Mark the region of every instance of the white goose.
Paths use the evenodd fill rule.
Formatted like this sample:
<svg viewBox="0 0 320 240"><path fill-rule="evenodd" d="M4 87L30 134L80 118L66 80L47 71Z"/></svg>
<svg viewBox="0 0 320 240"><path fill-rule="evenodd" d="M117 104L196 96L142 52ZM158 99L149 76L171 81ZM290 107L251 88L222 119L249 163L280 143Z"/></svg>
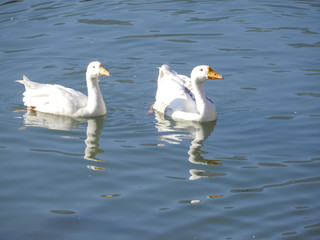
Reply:
<svg viewBox="0 0 320 240"><path fill-rule="evenodd" d="M97 60L89 64L87 68L86 75L87 86L88 92L88 96L78 91L55 84L44 84L30 81L26 76L23 76L23 80L16 80L25 85L25 89L23 101L28 108L28 109L46 113L61 115L76 117L91 117L105 115L106 113L106 108L100 89L98 81L100 75L112 76Z"/></svg>
<svg viewBox="0 0 320 240"><path fill-rule="evenodd" d="M163 65L159 68L158 85L156 96L156 100L152 108L161 113L174 119L181 120L204 122L216 120L217 116L215 104L204 94L203 83L208 79L223 79L223 77L214 71L208 66L202 65L194 68L191 73L191 78L178 74L167 65Z"/></svg>

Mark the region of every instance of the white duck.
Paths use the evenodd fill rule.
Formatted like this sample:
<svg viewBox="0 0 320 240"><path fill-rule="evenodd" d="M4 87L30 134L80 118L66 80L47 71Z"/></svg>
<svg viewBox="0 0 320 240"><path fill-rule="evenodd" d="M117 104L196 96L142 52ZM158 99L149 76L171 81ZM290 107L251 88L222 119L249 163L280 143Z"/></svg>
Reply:
<svg viewBox="0 0 320 240"><path fill-rule="evenodd" d="M156 94L156 100L153 106L154 109L159 112L174 119L181 120L204 122L216 120L217 116L215 104L205 94L203 87L203 83L208 79L223 79L223 77L214 71L208 66L203 65L195 67L191 73L191 78L178 74L167 65L163 65L159 69L158 86Z"/></svg>
<svg viewBox="0 0 320 240"><path fill-rule="evenodd" d="M25 89L23 101L26 106L30 109L46 113L61 115L76 117L92 117L106 114L106 108L100 89L98 81L99 76L102 75L111 76L111 72L110 74L99 61L94 61L89 64L87 68L86 75L87 86L88 92L88 96L78 91L55 84L44 84L30 81L26 76L23 76L23 80L16 80L25 85Z"/></svg>

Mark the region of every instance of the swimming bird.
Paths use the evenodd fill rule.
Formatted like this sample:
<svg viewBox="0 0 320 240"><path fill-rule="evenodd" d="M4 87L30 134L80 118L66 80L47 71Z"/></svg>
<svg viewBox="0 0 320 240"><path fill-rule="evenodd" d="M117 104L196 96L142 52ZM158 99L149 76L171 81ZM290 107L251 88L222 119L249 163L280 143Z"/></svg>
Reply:
<svg viewBox="0 0 320 240"><path fill-rule="evenodd" d="M205 65L197 66L192 70L190 78L186 76L178 74L167 65L163 64L159 69L158 83L155 102L152 107L157 111L176 120L182 120L202 122L214 121L217 117L216 107L214 103L210 98L206 96L203 87L203 83L209 79L223 79L223 77L217 73L210 67Z"/></svg>
<svg viewBox="0 0 320 240"><path fill-rule="evenodd" d="M76 117L91 117L105 115L106 113L106 107L99 86L99 76L102 75L111 76L111 74L99 61L96 61L89 63L86 73L86 77L88 96L76 90L55 84L46 84L34 82L30 80L23 74L23 80L16 80L25 86L25 91L23 94L23 102L28 108L28 109L46 113L69 116Z"/></svg>

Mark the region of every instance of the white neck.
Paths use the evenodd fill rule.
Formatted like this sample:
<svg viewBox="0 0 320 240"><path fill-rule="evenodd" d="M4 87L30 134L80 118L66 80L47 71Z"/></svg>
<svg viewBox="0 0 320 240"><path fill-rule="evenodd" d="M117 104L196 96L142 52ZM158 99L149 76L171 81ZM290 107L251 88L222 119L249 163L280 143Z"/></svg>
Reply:
<svg viewBox="0 0 320 240"><path fill-rule="evenodd" d="M106 108L100 89L98 82L98 77L90 77L88 74L87 76L87 80L88 98L87 107L86 107L88 110L93 112L96 116L100 115L104 115L106 112Z"/></svg>
<svg viewBox="0 0 320 240"><path fill-rule="evenodd" d="M208 105L208 101L204 92L203 85L202 83L197 83L194 81L192 81L193 91L196 102L197 110L200 116L203 116L206 111L206 110L209 106Z"/></svg>
<svg viewBox="0 0 320 240"><path fill-rule="evenodd" d="M197 83L196 79L191 75L192 92L195 98L196 109L189 111L184 111L178 110L174 111L171 115L172 118L177 119L181 119L191 121L199 121L201 122L212 121L216 120L217 115L215 106L213 102L209 101L204 92L203 85L203 83Z"/></svg>

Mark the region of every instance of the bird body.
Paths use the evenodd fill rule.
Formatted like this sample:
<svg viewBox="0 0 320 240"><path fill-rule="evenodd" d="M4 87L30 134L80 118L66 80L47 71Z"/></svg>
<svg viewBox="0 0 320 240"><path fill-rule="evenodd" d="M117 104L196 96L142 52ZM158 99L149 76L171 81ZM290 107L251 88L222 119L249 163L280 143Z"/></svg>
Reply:
<svg viewBox="0 0 320 240"><path fill-rule="evenodd" d="M25 76L23 76L23 80L16 80L25 85L25 90L23 100L24 104L30 109L46 113L77 117L89 117L105 115L106 113L106 107L100 90L98 76L103 75L112 76L101 64L102 63L96 61L89 64L87 70L86 75L88 94L88 96L76 90L55 84L46 84L34 82Z"/></svg>
<svg viewBox="0 0 320 240"><path fill-rule="evenodd" d="M156 95L156 100L153 106L155 110L165 115L177 120L182 120L203 122L216 120L217 116L215 105L211 99L204 94L203 83L208 79L223 79L223 77L214 71L208 66L203 65L195 67L191 73L191 77L190 78L186 76L178 74L167 65L163 65L159 68L158 85Z"/></svg>

